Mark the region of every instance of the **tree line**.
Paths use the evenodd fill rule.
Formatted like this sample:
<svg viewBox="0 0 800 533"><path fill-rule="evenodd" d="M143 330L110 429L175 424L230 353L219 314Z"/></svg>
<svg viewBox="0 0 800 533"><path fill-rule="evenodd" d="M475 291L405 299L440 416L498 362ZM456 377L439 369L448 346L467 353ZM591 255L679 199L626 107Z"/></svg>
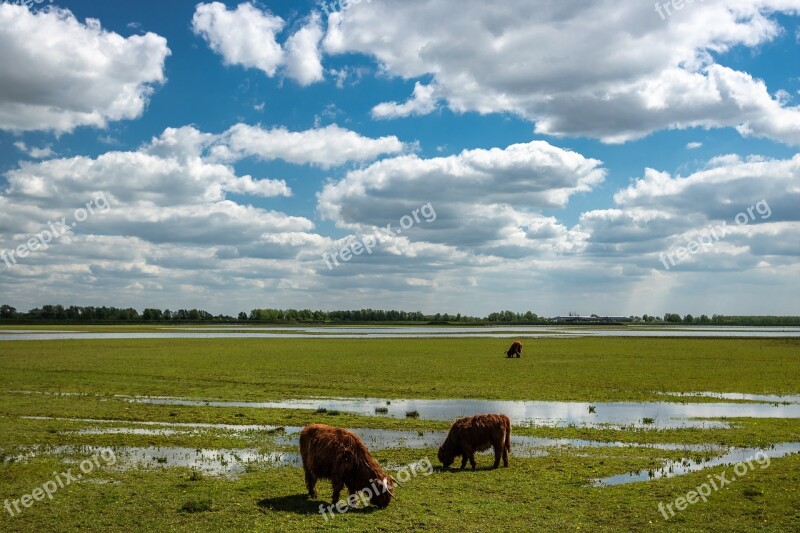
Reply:
<svg viewBox="0 0 800 533"><path fill-rule="evenodd" d="M133 308L48 305L22 312L9 305L1 305L0 310L0 321L25 323L38 322L111 323L151 323L200 322L289 324L306 323L403 323L444 324L449 323L473 325L491 324L539 325L552 323L552 319L540 316L530 311L523 313L508 311L493 312L484 317L445 313L425 314L419 311L414 312L370 309L327 311L303 309L253 309L249 313L242 311L236 317L220 314L216 315L200 309L171 309L145 308L141 313ZM663 317L650 315L630 316L627 322L648 324L675 325L679 324L729 326L800 326L800 316L767 316L685 315L666 313Z"/></svg>

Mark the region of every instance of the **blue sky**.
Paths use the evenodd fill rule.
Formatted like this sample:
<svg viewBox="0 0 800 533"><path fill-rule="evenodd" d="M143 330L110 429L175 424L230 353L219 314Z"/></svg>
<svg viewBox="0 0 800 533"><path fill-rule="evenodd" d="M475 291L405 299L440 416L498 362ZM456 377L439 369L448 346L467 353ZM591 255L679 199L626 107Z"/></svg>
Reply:
<svg viewBox="0 0 800 533"><path fill-rule="evenodd" d="M365 0L324 13L314 2L75 2L0 4L0 252L0 301L25 309L47 303L203 308L215 313L274 307L339 309L365 307L482 314L504 308L550 315L570 312L636 315L647 313L797 314L800 194L800 1L762 0L688 4L663 21L650 3L509 1L498 7L471 0ZM31 245L49 225L102 195L110 206L47 244ZM379 230L425 205L435 214L391 236ZM324 259L372 238L377 245L330 270ZM724 222L732 229L711 243L702 232ZM737 226L735 217L750 208L757 215Z"/></svg>

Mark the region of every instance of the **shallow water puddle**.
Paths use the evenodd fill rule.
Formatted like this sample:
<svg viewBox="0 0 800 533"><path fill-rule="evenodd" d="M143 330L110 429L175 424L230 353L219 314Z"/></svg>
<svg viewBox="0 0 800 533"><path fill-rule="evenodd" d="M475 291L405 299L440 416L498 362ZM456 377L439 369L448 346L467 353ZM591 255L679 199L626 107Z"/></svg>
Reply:
<svg viewBox="0 0 800 533"><path fill-rule="evenodd" d="M44 454L58 455L68 457L85 457L113 451L117 469L180 467L192 468L208 475L233 475L244 472L250 467L262 466L281 467L287 466L300 467L302 463L298 453L281 451L265 452L255 448L227 449L198 449L182 447L82 446L57 446L49 448L34 448L18 455L6 457L5 461L22 461ZM512 457L530 458L547 456L557 450L589 448L615 448L652 449L703 453L707 458L699 462L686 459L667 461L658 470L644 470L612 476L594 481L595 486L602 487L677 476L713 467L751 459L760 451L772 459L795 453L800 453L800 443L784 443L765 450L754 448L731 448L708 444L693 445L668 443L650 444L593 441L577 439L559 439L512 435ZM273 426L155 422L132 423L124 421L60 418L66 421L91 423L96 426L71 433L86 435L111 434L158 435L184 431L221 430L245 433L254 431L267 433L274 436L274 445L297 448L301 427L277 427ZM373 452L395 448L426 449L437 448L445 439L446 431L406 431L356 428L352 429ZM97 427L105 424L115 424L115 427ZM45 417L26 417L40 419L49 419Z"/></svg>
<svg viewBox="0 0 800 533"><path fill-rule="evenodd" d="M273 466L303 466L299 454L287 452L262 452L254 448L238 449L201 449L178 447L93 446L56 446L25 454L26 458L43 454L63 456L68 460L72 458L78 460L97 455L109 456L112 452L115 459L114 464L108 467L122 470L179 467L186 467L208 475L233 475L247 471L248 466L264 465Z"/></svg>
<svg viewBox="0 0 800 533"><path fill-rule="evenodd" d="M761 403L610 402L592 404L588 402L460 400L401 400L326 398L262 402L210 401L154 397L133 397L125 401L148 404L245 408L310 409L345 412L369 416L384 416L403 419L414 412L422 419L448 421L464 416L485 413L503 413L510 417L513 423L531 427L567 427L572 426L609 428L638 427L657 429L690 428L708 429L730 427L726 422L702 419L741 417L758 418L800 418L800 403L765 404Z"/></svg>
<svg viewBox="0 0 800 533"><path fill-rule="evenodd" d="M724 400L735 400L757 402L764 402L774 404L781 404L800 403L800 395L769 395L741 393L701 392L656 392L656 394L681 398L692 398L699 397L712 398Z"/></svg>
<svg viewBox="0 0 800 533"><path fill-rule="evenodd" d="M677 461L666 461L662 468L655 470L646 469L595 480L594 485L598 487L612 486L679 476L722 465L733 465L740 462L750 461L759 464L767 464L767 460L761 462L753 460L757 454L764 454L771 460L793 454L800 453L800 442L778 444L768 449L752 448L733 448L725 454L699 462L694 462L684 459Z"/></svg>
<svg viewBox="0 0 800 533"><path fill-rule="evenodd" d="M254 448L227 450L203 450L181 447L142 447L63 446L51 448L36 449L7 460L25 460L44 453L60 455L88 455L111 449L117 454L117 468L139 468L180 466L197 469L206 473L223 475L234 474L245 470L248 465L297 466L301 464L298 454L286 452L261 452ZM273 446L296 448L299 444L299 434L302 428L291 426L286 427L219 424L196 424L161 422L130 423L125 421L61 418L57 420L93 424L94 427L67 432L71 434L89 435L112 434L159 435L171 431L178 433L182 431L221 430L244 433L256 431L270 434L274 439ZM675 451L700 452L712 456L726 453L727 448L708 444L696 445L674 444L648 444L596 441L576 439L562 439L512 435L512 456L528 458L545 456L557 450L589 448L644 448ZM372 452L396 448L423 449L436 449L445 439L447 431L410 431L352 428ZM116 424L112 427L98 427L106 424ZM46 417L25 417L37 419L49 419Z"/></svg>

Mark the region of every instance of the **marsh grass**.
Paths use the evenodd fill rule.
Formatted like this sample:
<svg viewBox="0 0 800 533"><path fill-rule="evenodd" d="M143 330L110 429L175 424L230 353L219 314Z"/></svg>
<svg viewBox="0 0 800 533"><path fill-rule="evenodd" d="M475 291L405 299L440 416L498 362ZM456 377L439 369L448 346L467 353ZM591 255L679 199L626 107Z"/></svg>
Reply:
<svg viewBox="0 0 800 533"><path fill-rule="evenodd" d="M113 396L119 394L252 401L321 397L466 398L537 400L614 401L666 400L653 393L707 391L787 394L800 393L800 341L793 339L530 339L538 357L520 359L515 373L497 372L500 358L486 356L504 350L506 339L377 339L373 340L205 339L30 342L8 341L0 345L0 455L10 459L35 446L171 446L198 449L257 449L264 452L298 452L278 430L235 433L217 429L166 435L79 434L78 430L103 426L66 418L118 420L108 427L151 421L297 426L320 421L340 426L414 431L447 430L450 422L356 415L329 411L131 404ZM439 467L431 476L417 476L398 489L399 498L386 509L341 514L327 525L317 512L319 504L330 504L330 483L320 483L318 500L306 498L302 469L249 462L233 477L204 475L186 468L104 468L94 473L103 483L75 483L49 501L35 504L16 519L0 512L0 531L299 531L322 530L355 531L524 531L795 531L800 530L800 455L773 460L769 468L750 472L744 487L719 492L667 523L658 512L658 503L682 496L725 466L673 478L600 489L589 486L594 478L638 471L659 471L666 460L696 463L714 455L621 446L589 449L553 448L543 457L523 458L513 446L509 468L443 472ZM515 435L643 443L715 443L726 446L761 446L800 439L800 421L793 419L739 419L729 419L731 429L659 429L654 425L625 428L514 428ZM44 455L0 464L1 497L17 498L74 464L75 459ZM382 465L406 465L436 455L436 449L391 448L374 453ZM11 391L70 392L86 396L23 394ZM480 455L479 465L490 463L490 455ZM22 416L57 417L46 421Z"/></svg>

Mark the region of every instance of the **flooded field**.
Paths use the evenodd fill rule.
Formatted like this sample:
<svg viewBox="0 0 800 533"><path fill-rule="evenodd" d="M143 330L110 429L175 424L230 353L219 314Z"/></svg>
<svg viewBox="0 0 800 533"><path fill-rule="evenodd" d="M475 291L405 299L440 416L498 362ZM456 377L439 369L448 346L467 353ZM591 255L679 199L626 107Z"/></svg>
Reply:
<svg viewBox="0 0 800 533"><path fill-rule="evenodd" d="M69 464L73 459L101 454L115 457L114 468L123 470L179 467L194 470L206 475L229 477L261 468L299 467L303 464L297 451L265 451L261 448L208 449L162 446L101 446L81 445L38 446L4 458L5 463L25 462L39 456L47 455L61 457ZM512 435L512 458L541 458L551 454L591 448L642 449L701 453L701 459L685 457L678 460L664 460L659 467L625 473L594 480L594 486L599 488L679 476L718 466L753 460L758 454L771 460L800 452L800 442L783 443L764 448L728 447L710 444L691 445L674 443L653 443L649 444L595 441L583 439L549 438ZM70 422L85 424L89 427L64 434L85 435L126 435L173 436L192 433L222 431L242 435L254 432L271 437L269 445L282 448L297 449L301 427L287 427L223 424L193 424L162 422L129 423L121 420L61 419ZM401 448L435 450L445 439L447 431L409 431L351 428L372 451L379 451ZM28 417L46 421L48 417ZM490 456L490 450L481 455Z"/></svg>
<svg viewBox="0 0 800 533"><path fill-rule="evenodd" d="M649 332L632 328L545 328L484 329L412 328L401 335L435 335L434 339L367 337L396 334L391 328L336 328L175 330L153 332L168 335L228 335L223 338L146 338L132 331L114 339L92 339L93 333L36 331L49 341L0 342L0 501L20 499L64 471L75 473L93 457L115 457L45 502L36 503L17 518L0 517L0 530L29 531L29 518L48 531L63 523L77 531L85 508L112 531L125 517L122 507L153 522L150 530L222 530L276 530L291 520L295 532L326 526L318 514L319 504L330 505L331 484L320 482L318 499L307 497L299 449L299 432L306 423L321 423L351 429L387 471L398 477L408 465L430 461L432 471L401 483L397 502L381 513L356 512L335 518L343 530L379 515L386 529L410 512L405 529L439 529L435 520L452 513L483 515L489 509L512 527L523 530L535 517L549 517L545 529L554 530L568 517L571 525L616 524L620 513L632 518L626 523L634 531L662 519L657 505L685 494L711 476L718 476L755 457L769 458L770 466L753 470L732 490L720 491L702 505L723 518L728 509L745 509L729 526L762 524L747 518L767 506L771 517L790 516L800 503L791 489L800 483L800 351L797 339L764 337L768 330L729 330L734 334L758 334L759 338L713 336L717 329L696 330L712 337L625 337ZM491 469L492 451L479 453L477 470L442 469L436 454L455 418L486 412L505 413L513 422L509 468ZM543 336L525 343L522 360L503 357L509 339L530 334ZM246 337L258 334L303 336L299 339ZM0 335L25 339L24 327ZM791 530L789 517L775 530ZM655 333L687 334L676 328ZM608 510L605 522L597 517L598 510Z"/></svg>
<svg viewBox="0 0 800 533"><path fill-rule="evenodd" d="M340 411L369 416L385 416L404 419L414 413L423 419L448 421L460 417L486 413L503 413L510 417L513 423L531 427L649 427L661 429L670 428L719 428L728 426L726 422L705 419L742 417L765 418L800 418L800 403L692 403L662 402L599 402L496 401L488 400L357 399L325 398L303 399L269 402L208 401L176 398L151 398L142 397L126 399L131 402L158 405L202 406L235 408L296 409Z"/></svg>

